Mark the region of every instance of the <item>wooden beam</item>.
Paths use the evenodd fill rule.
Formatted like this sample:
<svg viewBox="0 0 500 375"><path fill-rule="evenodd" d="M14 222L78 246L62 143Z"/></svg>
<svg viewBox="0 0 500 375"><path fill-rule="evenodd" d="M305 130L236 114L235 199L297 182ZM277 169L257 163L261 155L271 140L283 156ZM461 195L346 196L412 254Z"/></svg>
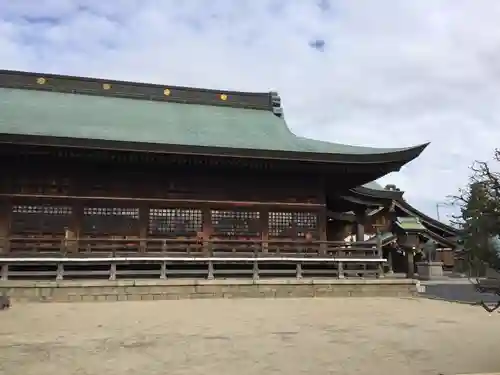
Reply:
<svg viewBox="0 0 500 375"><path fill-rule="evenodd" d="M109 201L143 202L156 202L186 206L189 205L210 204L224 206L241 206L250 207L254 206L263 207L272 207L279 206L287 208L318 209L327 205L320 203L275 202L247 201L231 201L211 200L189 199L173 199L151 198L119 197L91 196L67 195L56 195L34 194L8 194L0 193L0 197L26 198L39 199L74 199L96 201L96 200Z"/></svg>
<svg viewBox="0 0 500 375"><path fill-rule="evenodd" d="M210 261L225 262L289 262L312 263L336 263L340 262L351 263L383 263L388 260L384 258L357 258L309 257L289 257L285 256L265 257L186 257L152 256L142 256L140 257L89 257L85 258L79 257L62 258L56 257L30 257L22 258L18 257L6 258L0 258L0 263L79 263L92 263L115 262L120 262L124 263L137 261L140 262L150 261L193 262L206 262Z"/></svg>

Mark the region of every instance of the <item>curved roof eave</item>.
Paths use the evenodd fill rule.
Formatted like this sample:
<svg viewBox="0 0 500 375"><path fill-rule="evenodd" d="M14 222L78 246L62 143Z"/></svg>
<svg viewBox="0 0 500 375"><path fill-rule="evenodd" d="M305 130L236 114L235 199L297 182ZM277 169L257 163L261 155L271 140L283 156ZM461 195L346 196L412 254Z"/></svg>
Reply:
<svg viewBox="0 0 500 375"><path fill-rule="evenodd" d="M416 158L425 148L427 144L405 149L394 149L390 152L370 153L363 154L357 153L325 153L284 150L253 149L212 146L165 144L145 142L123 141L69 137L26 134L0 133L0 143L7 143L43 146L76 147L83 147L91 149L103 149L127 151L144 151L158 153L171 153L189 155L214 155L227 157L286 160L326 163L351 164L393 164L392 170L396 171L404 165Z"/></svg>
<svg viewBox="0 0 500 375"><path fill-rule="evenodd" d="M437 242L449 247L453 249L457 248L458 244L457 242L449 238L443 237L432 231L427 230L427 231L424 236L436 241Z"/></svg>
<svg viewBox="0 0 500 375"><path fill-rule="evenodd" d="M351 189L351 192L364 196L371 198L376 198L386 200L397 200L402 199L404 192L395 190L390 190L382 189L384 190L372 189L364 185L358 187Z"/></svg>
<svg viewBox="0 0 500 375"><path fill-rule="evenodd" d="M404 164L408 163L419 156L429 144L429 142L415 146L403 148L378 148L358 146L354 146L309 139L300 137L296 137L299 145L302 152L325 156L340 162L358 162L375 164L382 162L392 162Z"/></svg>
<svg viewBox="0 0 500 375"><path fill-rule="evenodd" d="M371 198L376 198L384 200L395 200L402 199L404 192L400 190L390 190L385 188L381 185L375 181L372 181L352 189L350 191L358 195L365 196Z"/></svg>
<svg viewBox="0 0 500 375"><path fill-rule="evenodd" d="M348 195L341 195L340 198L352 204L363 207L369 206L376 207L381 205L379 204L381 204L379 199L374 199L372 200L368 198L364 197L360 197L353 195L354 196Z"/></svg>

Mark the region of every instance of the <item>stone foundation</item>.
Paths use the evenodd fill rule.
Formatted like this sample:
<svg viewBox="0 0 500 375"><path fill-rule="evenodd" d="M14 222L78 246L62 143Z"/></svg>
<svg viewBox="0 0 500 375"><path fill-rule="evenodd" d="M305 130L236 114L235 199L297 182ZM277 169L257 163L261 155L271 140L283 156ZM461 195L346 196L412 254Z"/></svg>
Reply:
<svg viewBox="0 0 500 375"><path fill-rule="evenodd" d="M380 296L391 297L414 296L417 292L418 281L405 279L395 280L384 279L378 280L262 280L258 281L244 280L154 280L82 281L78 282L70 281L31 282L27 281L0 281L0 295L5 294L11 297L13 302L72 302L146 300L165 300L195 298L276 298L289 297L293 298L302 297L376 297Z"/></svg>

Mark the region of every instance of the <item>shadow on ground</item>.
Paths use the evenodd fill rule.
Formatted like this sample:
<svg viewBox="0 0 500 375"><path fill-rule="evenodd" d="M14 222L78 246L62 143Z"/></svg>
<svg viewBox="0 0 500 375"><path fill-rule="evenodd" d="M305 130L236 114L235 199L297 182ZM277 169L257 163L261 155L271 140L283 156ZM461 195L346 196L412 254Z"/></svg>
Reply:
<svg viewBox="0 0 500 375"><path fill-rule="evenodd" d="M487 303L496 303L499 299L499 297L490 293L480 293L476 291L474 285L467 283L451 283L436 284L424 283L426 291L420 294L424 297L433 298L437 298L449 301L455 301L472 304L479 303L481 300Z"/></svg>

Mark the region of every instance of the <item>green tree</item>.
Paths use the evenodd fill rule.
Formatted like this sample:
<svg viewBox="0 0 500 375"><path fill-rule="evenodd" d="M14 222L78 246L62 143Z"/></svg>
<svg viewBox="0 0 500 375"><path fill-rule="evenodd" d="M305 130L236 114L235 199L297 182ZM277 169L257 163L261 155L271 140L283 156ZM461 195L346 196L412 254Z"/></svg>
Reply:
<svg viewBox="0 0 500 375"><path fill-rule="evenodd" d="M500 238L500 173L495 171L500 165L500 150L495 150L494 165L486 162L475 162L471 168L472 174L468 185L454 198L461 208L461 212L456 223L462 230L462 236L464 251L474 271L479 272L484 265L500 270L500 254L499 250Z"/></svg>

